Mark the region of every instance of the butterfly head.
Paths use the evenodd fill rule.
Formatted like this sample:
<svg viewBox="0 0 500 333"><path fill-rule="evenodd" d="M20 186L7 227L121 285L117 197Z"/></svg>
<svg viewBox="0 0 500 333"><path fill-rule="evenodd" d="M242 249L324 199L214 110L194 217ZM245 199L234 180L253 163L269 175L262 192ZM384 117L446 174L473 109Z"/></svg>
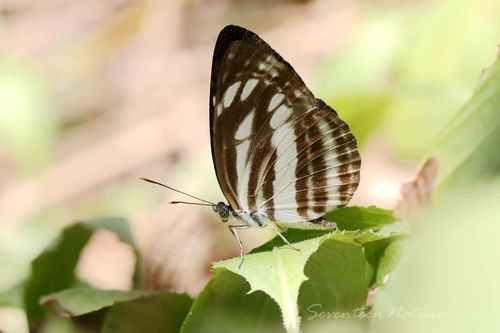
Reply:
<svg viewBox="0 0 500 333"><path fill-rule="evenodd" d="M219 202L214 206L213 207L214 211L221 217L222 222L227 222L230 214L232 213L232 209L230 206L223 202Z"/></svg>

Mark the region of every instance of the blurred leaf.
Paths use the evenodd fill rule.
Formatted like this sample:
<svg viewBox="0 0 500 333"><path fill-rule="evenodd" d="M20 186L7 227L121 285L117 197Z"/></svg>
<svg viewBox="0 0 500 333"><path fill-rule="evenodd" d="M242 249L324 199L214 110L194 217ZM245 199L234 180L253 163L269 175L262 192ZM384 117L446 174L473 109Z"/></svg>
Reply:
<svg viewBox="0 0 500 333"><path fill-rule="evenodd" d="M394 152L399 158L413 160L420 160L423 154L427 152L434 139L442 129L445 124L455 112L457 106L448 104L446 99L440 94L441 90L434 89L434 91L424 92L417 92L418 89L408 88L409 92L400 94L388 108L384 124L381 130L387 138L387 141Z"/></svg>
<svg viewBox="0 0 500 333"><path fill-rule="evenodd" d="M49 108L48 95L44 82L40 79L35 70L28 64L0 58L0 141L3 149L7 151L25 171L32 171L38 167L43 166L49 161L52 149L52 145L55 138L57 126L57 119Z"/></svg>
<svg viewBox="0 0 500 333"><path fill-rule="evenodd" d="M366 95L355 95L351 96L347 95L343 95L333 98L329 102L339 114L342 119L348 124L357 140L359 146L363 146L367 141L370 135L382 122L384 120L385 112L391 102L391 98L389 96L379 95Z"/></svg>
<svg viewBox="0 0 500 333"><path fill-rule="evenodd" d="M194 302L192 307L181 329L181 333L202 333L235 332L249 333L254 332L285 332L281 326L281 318L278 306L268 295L260 291L249 294L250 288L249 284L240 276L224 269L215 269L212 278Z"/></svg>
<svg viewBox="0 0 500 333"><path fill-rule="evenodd" d="M13 225L0 228L0 292L19 287L29 276L31 269L31 261L45 249L58 235L62 227L51 222L48 218L37 216L33 222Z"/></svg>
<svg viewBox="0 0 500 333"><path fill-rule="evenodd" d="M83 329L84 327L105 332L178 332L182 323L188 312L192 302L191 296L164 292L154 293L136 290L132 291L102 290L91 288L71 288L43 297L40 303L53 309L60 315L64 317L72 317L76 328Z"/></svg>
<svg viewBox="0 0 500 333"><path fill-rule="evenodd" d="M469 186L456 188L436 203L433 208L414 225L414 231L410 240L405 243L405 256L391 276L390 283L377 294L374 310L377 315L372 322L373 331L390 333L403 332L411 333L424 332L498 332L500 325L497 314L500 307L500 294L498 256L498 240L500 236L500 208L498 204L500 197L500 183L498 178L489 184L484 184L476 188Z"/></svg>
<svg viewBox="0 0 500 333"><path fill-rule="evenodd" d="M101 290L91 288L72 288L44 296L40 301L41 304L45 306L49 306L56 310L57 313L63 316L78 316L103 309L118 303L131 300L145 295L147 292L137 291Z"/></svg>
<svg viewBox="0 0 500 333"><path fill-rule="evenodd" d="M70 287L75 279L74 271L81 251L89 239L93 231L89 228L81 224L77 224L64 230L61 236L48 248L32 262L32 273L27 282L24 299L28 319L31 327L34 323L40 321L45 314L45 310L39 304L39 298L43 295Z"/></svg>
<svg viewBox="0 0 500 333"><path fill-rule="evenodd" d="M19 284L9 289L1 291L0 294L0 307L5 307L3 306L11 307L9 306L22 307L23 305L23 301L24 283L19 283Z"/></svg>
<svg viewBox="0 0 500 333"><path fill-rule="evenodd" d="M406 3L402 6L384 6L366 2L357 38L344 49L336 51L328 62L321 67L320 95L331 103L348 123L362 143L370 132L382 123L381 131L400 158L420 159L428 150L434 139L455 114L477 84L479 77L478 73L495 53L497 43L500 38L500 22L496 15L500 10L500 2L485 0L446 0L423 5L419 2ZM384 96L384 102L379 104L376 99L370 106L370 96ZM377 118L383 114L383 121Z"/></svg>
<svg viewBox="0 0 500 333"><path fill-rule="evenodd" d="M82 250L94 232L99 229L106 229L115 232L119 237L123 241L134 247L130 232L126 221L118 218L104 219L98 220L87 223L79 223L65 228L58 238L36 258L32 261L31 268L32 266L31 274L26 283L26 288L24 294L24 303L30 327L32 327L46 315L46 309L42 308L39 302L41 296L53 293L71 287L77 283L75 272L75 268Z"/></svg>
<svg viewBox="0 0 500 333"><path fill-rule="evenodd" d="M500 102L500 58L489 68L475 93L446 129L430 155L439 160L440 168L438 175L440 182L439 195L432 208L414 224L414 232L405 252L405 259L391 277L391 282L376 298L375 310L377 315L371 326L377 331L390 332L425 332L429 331L450 332L491 332L500 329L496 314L500 306L498 299L499 290L497 281L498 271L496 263L496 240L500 235L498 224L500 213L498 202L500 198L499 184L500 164L498 154L498 144L500 137L500 117L498 113ZM400 243L396 242L387 247L379 268L385 271L387 266L392 267L398 259ZM392 320L378 320L389 316ZM382 273L376 280L383 280Z"/></svg>
<svg viewBox="0 0 500 333"><path fill-rule="evenodd" d="M360 146L364 145L370 135L385 119L386 110L391 106L395 92L390 86L391 67L395 60L395 48L397 47L403 33L402 24L404 17L400 15L379 15L377 20L369 19L366 25L351 44L339 52L335 52L329 60L321 66L321 80L319 84L319 95L329 103L349 125L357 139Z"/></svg>
<svg viewBox="0 0 500 333"><path fill-rule="evenodd" d="M400 12L365 18L364 25L352 42L341 50L335 50L330 59L321 66L321 80L319 86L319 96L327 100L334 99L351 98L355 96L384 96L391 97L393 94L385 92L390 82L388 78L395 59L395 51L403 37L405 16Z"/></svg>
<svg viewBox="0 0 500 333"><path fill-rule="evenodd" d="M385 284L385 280L389 273L396 269L396 267L400 260L402 250L403 242L400 237L394 237L389 244L383 240L372 242L374 243L376 242L380 244L372 244L378 247L375 260L378 260L378 265L376 269L376 273L371 287L374 288L381 286ZM370 248L370 246L365 246L366 249Z"/></svg>
<svg viewBox="0 0 500 333"><path fill-rule="evenodd" d="M401 155L414 158L419 158L428 151L428 147L443 128L455 114L477 84L480 70L489 60L495 51L495 46L500 36L500 23L495 15L500 9L500 3L488 1L458 0L439 1L429 7L422 7L408 19L406 35L398 49L397 63L394 70L398 79L398 100L390 110L387 128L392 143Z"/></svg>
<svg viewBox="0 0 500 333"><path fill-rule="evenodd" d="M108 311L106 315L102 332L105 333L117 332L121 333L152 332L179 332L182 324L191 307L192 300L188 295L164 292L140 297L135 299L113 305Z"/></svg>
<svg viewBox="0 0 500 333"><path fill-rule="evenodd" d="M500 154L498 154L498 144L500 141L500 127L485 138L483 142L477 147L466 160L462 163L443 181L438 189L438 198L445 196L447 192L466 187L477 187L488 184L500 174Z"/></svg>
<svg viewBox="0 0 500 333"><path fill-rule="evenodd" d="M445 181L461 164L466 163L477 149L490 137L499 131L500 125L500 116L498 107L500 104L500 59L497 59L478 88L475 93L460 111L457 116L446 128L430 154L430 156L436 157L440 165L440 171L438 175L438 183ZM490 159L491 155L486 157Z"/></svg>
<svg viewBox="0 0 500 333"><path fill-rule="evenodd" d="M407 17L405 35L398 50L398 73L405 81L430 87L440 85L442 90L457 89L462 94L462 98L466 98L465 94L476 85L479 70L490 58L500 35L500 23L497 18L497 14L500 9L500 3L491 1L459 0L447 0L434 3L429 6L420 6L416 12L414 8L408 8L414 14ZM454 103L461 103L458 98ZM455 111L459 105L455 104Z"/></svg>
<svg viewBox="0 0 500 333"><path fill-rule="evenodd" d="M263 291L271 297L280 307L284 325L288 332L299 332L301 316L311 315L311 306L321 305L321 311L351 311L364 305L379 262L384 253L383 249L389 245L395 238L364 232L336 232L294 243L294 247L299 248L299 252L293 250L286 246L265 252L261 249L256 253L246 255L243 265L238 269L239 258L224 261L216 263L213 267L226 269L242 276L247 280L251 288L250 292ZM303 230L296 230L295 234L303 233L305 238L311 235L311 231ZM364 244L370 245L367 251L371 256L366 256Z"/></svg>
<svg viewBox="0 0 500 333"><path fill-rule="evenodd" d="M79 328L78 325L71 320L67 318L52 316L50 316L43 324L37 332L44 333L90 333L89 331L85 330Z"/></svg>

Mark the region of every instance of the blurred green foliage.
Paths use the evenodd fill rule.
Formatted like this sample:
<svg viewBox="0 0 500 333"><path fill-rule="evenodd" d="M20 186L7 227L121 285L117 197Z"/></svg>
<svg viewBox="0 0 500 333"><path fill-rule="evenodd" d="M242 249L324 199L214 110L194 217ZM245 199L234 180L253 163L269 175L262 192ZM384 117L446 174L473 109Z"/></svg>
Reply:
<svg viewBox="0 0 500 333"><path fill-rule="evenodd" d="M47 83L33 65L28 62L0 57L0 144L11 156L19 167L19 171L26 173L31 173L42 167L47 166L52 159L53 148L58 132L57 117L52 106Z"/></svg>
<svg viewBox="0 0 500 333"><path fill-rule="evenodd" d="M500 183L498 179L490 184L474 188L472 182L466 187L457 187L437 204L430 212L421 218L405 247L405 259L401 261L387 285L377 297L374 310L379 317L372 321L373 329L378 332L458 332L497 332L500 328L498 317L500 288L498 281L500 270L498 264L498 239L500 235L500 212L498 204L500 197Z"/></svg>
<svg viewBox="0 0 500 333"><path fill-rule="evenodd" d="M33 223L28 223L8 228L0 228L0 290L4 290L10 288L18 283L29 275L30 265L31 260L39 254L57 235L61 227L49 218L54 218L53 214L46 217L37 217Z"/></svg>
<svg viewBox="0 0 500 333"><path fill-rule="evenodd" d="M260 290L249 294L250 286L243 277L228 270L222 269L215 269L212 278L194 302L181 331L183 333L201 333L231 332L235 331L247 333L256 332L286 332L283 328L279 306L265 293Z"/></svg>
<svg viewBox="0 0 500 333"><path fill-rule="evenodd" d="M496 175L498 166L497 145L499 134L500 120L498 113L500 102L500 96L498 92L500 88L500 61L498 60L483 73L483 78L475 93L459 111L440 136L430 154L439 158L440 168L439 180L446 183L451 178L456 180L463 179L467 180L476 178L476 181Z"/></svg>
<svg viewBox="0 0 500 333"><path fill-rule="evenodd" d="M80 332L90 325L102 328L103 332L176 331L195 333L226 330L248 332L257 331L279 332L282 319L289 331L298 329L301 317L311 316L307 309L313 304L320 303L328 311L340 310L349 311L364 304L370 287L380 284L378 276L385 276L393 266L383 265L386 249L399 237L376 234L369 231L350 231L318 234L317 230L290 230L287 235L301 251L297 253L284 244L278 249L278 237L246 256L244 267L238 268L239 258L217 263L212 279L191 306L192 300L188 295L160 292L146 292L141 289L140 267L141 257L136 250L135 289L130 291L101 290L92 288L76 277L75 270L80 254L94 232L104 229L114 232L120 240L136 248L126 221L120 219L101 219L93 221L78 223L63 229L58 237L31 261L31 270L24 281L0 294L0 305L21 307L25 309L30 329L55 330ZM390 212L373 207L367 208L344 208L344 213L337 214L343 222L359 218L362 223L380 228L395 221ZM74 318L70 321L57 319L53 314Z"/></svg>
<svg viewBox="0 0 500 333"><path fill-rule="evenodd" d="M99 290L87 287L79 287L75 288L64 289L55 293L46 295L40 299L40 303L54 308L54 310L59 312L62 316L79 316L103 309L117 303L131 300L146 296L149 296L147 292L137 290L133 291L107 290Z"/></svg>
<svg viewBox="0 0 500 333"><path fill-rule="evenodd" d="M127 223L123 220L117 218L113 219L102 219L86 223L79 223L64 229L59 236L36 257L31 262L31 270L23 281L0 294L0 303L7 305L22 306L26 311L28 322L32 329L47 315L47 311L40 305L41 297L65 289L83 284L76 277L75 271L81 252L94 232L100 229L112 231L124 242L136 249ZM137 250L135 251L137 255L136 270L136 285L138 284L140 261Z"/></svg>
<svg viewBox="0 0 500 333"><path fill-rule="evenodd" d="M419 159L429 151L429 147L478 84L482 70L492 62L497 51L497 44L500 39L500 21L498 17L500 1L449 0L426 3L418 3L392 7L366 3L364 12L365 16L356 38L321 66L322 78L318 83L320 95L329 101L348 122L363 145L374 130L379 130L401 159Z"/></svg>

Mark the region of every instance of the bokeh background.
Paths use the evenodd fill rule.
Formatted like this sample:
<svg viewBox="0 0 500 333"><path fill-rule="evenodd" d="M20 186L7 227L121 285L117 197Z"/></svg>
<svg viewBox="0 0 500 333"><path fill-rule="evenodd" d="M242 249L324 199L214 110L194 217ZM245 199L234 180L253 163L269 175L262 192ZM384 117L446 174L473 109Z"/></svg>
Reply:
<svg viewBox="0 0 500 333"><path fill-rule="evenodd" d="M217 34L225 24L239 24L256 32L289 61L316 95L329 102L349 124L360 142L363 160L362 183L352 203L392 208L398 203L400 185L412 178L439 134L473 92L481 78L481 71L495 61L500 37L499 0L375 0L281 0L277 1L209 0L136 1L0 0L0 291L15 285L27 275L30 260L66 225L79 220L108 216L122 216L128 218L145 259L149 288L185 291L195 296L209 277L211 261L238 255L238 246L211 210L190 206L171 206L167 201L182 197L138 180L146 176L211 200L223 200L213 169L208 128L208 100L211 59ZM82 256L78 271L81 278L100 288L129 289L134 265L131 250L110 233L98 232ZM5 327L22 332L27 325L20 309L0 308L0 330ZM242 235L248 249L273 236L259 229Z"/></svg>

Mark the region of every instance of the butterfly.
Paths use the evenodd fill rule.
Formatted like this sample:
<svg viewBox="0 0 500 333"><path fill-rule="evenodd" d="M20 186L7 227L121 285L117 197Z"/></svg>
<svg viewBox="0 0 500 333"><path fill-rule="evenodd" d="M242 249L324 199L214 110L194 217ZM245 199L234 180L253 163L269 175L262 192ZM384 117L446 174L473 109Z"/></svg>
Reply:
<svg viewBox="0 0 500 333"><path fill-rule="evenodd" d="M333 109L320 99L315 97L289 63L255 33L238 26L230 25L223 28L217 39L213 56L209 99L211 149L214 166L218 182L227 202L212 203L196 197L212 207L224 223L231 217L239 223L227 226L240 245L240 266L243 261L244 249L237 231L254 226L273 226L286 243L292 246L279 231L279 227L290 228L332 228L336 225L321 218L325 213L336 208L346 206L359 185L361 160L356 141L348 126Z"/></svg>

